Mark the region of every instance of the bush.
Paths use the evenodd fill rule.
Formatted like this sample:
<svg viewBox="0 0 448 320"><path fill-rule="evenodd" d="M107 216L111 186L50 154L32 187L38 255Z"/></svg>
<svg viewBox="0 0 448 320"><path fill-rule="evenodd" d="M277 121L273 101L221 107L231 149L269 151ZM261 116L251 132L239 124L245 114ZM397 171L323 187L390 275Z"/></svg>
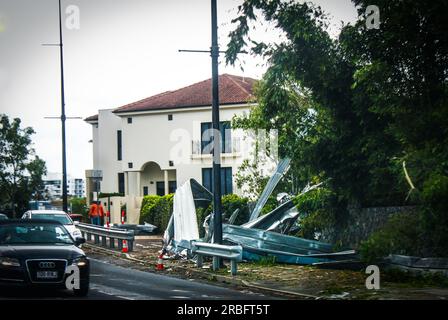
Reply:
<svg viewBox="0 0 448 320"><path fill-rule="evenodd" d="M333 192L325 188L320 188L310 191L303 195L296 196L293 200L294 203L301 214L301 218L300 222L301 226L297 236L310 239L316 239L316 234L321 233L328 228L334 227L336 223L335 202L336 200Z"/></svg>
<svg viewBox="0 0 448 320"><path fill-rule="evenodd" d="M413 255L418 256L422 254L422 244L420 240L423 231L421 227L422 216L421 213L399 213L391 216L382 229L375 232L366 240L361 242L359 250L362 261L368 263L372 263L391 254Z"/></svg>
<svg viewBox="0 0 448 320"><path fill-rule="evenodd" d="M79 214L83 215L84 218L87 222L88 217L89 207L86 202L86 198L82 198L74 197L69 200L70 206L73 214Z"/></svg>
<svg viewBox="0 0 448 320"><path fill-rule="evenodd" d="M174 194L164 195L166 196L151 195L145 196L142 201L140 215L140 223L143 224L145 222L152 224L158 227L159 233L162 233L166 228L173 210L173 200ZM240 224L246 222L248 219L248 199L240 197L234 194L230 194L222 197L223 221L229 219L233 212L239 207L240 211L235 224ZM207 215L209 215L212 211L212 207L211 205L207 208L196 207L196 211L199 234L201 238L205 235L205 231L203 227L203 223Z"/></svg>
<svg viewBox="0 0 448 320"><path fill-rule="evenodd" d="M271 195L267 200L260 213L260 216L262 216L272 211L279 206L278 202L275 195Z"/></svg>
<svg viewBox="0 0 448 320"><path fill-rule="evenodd" d="M152 224L158 227L158 232L163 233L167 226L172 213L173 203L173 198L174 194L169 194L164 196L152 195L145 196L142 201L141 209L140 214L140 224L143 224L145 222Z"/></svg>
<svg viewBox="0 0 448 320"><path fill-rule="evenodd" d="M222 214L224 223L228 220L236 209L241 209L234 223L236 225L240 225L248 221L249 217L249 213L248 204L249 198L241 197L235 194L230 194L222 196ZM196 210L200 237L204 237L205 233L205 230L203 226L203 222L208 215L213 212L213 208L211 204L208 208L197 208Z"/></svg>
<svg viewBox="0 0 448 320"><path fill-rule="evenodd" d="M234 224L236 225L240 225L248 221L249 217L248 203L249 199L244 197L240 197L234 194L223 195L222 200L223 220L228 220L236 209L240 210L236 220Z"/></svg>
<svg viewBox="0 0 448 320"><path fill-rule="evenodd" d="M448 257L448 176L441 174L434 173L425 181L421 192L422 210L424 217L422 221L423 227L425 231L425 236L423 239L427 245L426 254L434 256Z"/></svg>

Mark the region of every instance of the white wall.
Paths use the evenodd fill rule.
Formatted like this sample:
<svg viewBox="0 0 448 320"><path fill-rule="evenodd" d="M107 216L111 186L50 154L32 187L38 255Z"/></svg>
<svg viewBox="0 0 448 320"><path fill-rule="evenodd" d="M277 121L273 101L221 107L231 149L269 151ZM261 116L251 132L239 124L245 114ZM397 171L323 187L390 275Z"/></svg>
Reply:
<svg viewBox="0 0 448 320"><path fill-rule="evenodd" d="M115 109L107 109L103 110L99 110L99 118L98 129L93 124L94 158L94 169L102 170L103 175L103 179L101 183L101 192L106 193L111 193L118 192L118 172L121 172L122 162L117 160L117 130L121 130L121 119L111 112ZM95 140L95 132L97 136Z"/></svg>
<svg viewBox="0 0 448 320"><path fill-rule="evenodd" d="M201 138L201 122L211 122L212 115L210 107L195 107L197 108L157 111L122 113L117 115L112 113L113 109L99 110L99 126L93 125L94 169L103 171L103 180L101 184L101 192L118 192L118 172L125 172L125 189L127 195L143 196L143 186L148 186L150 195L156 193L156 181L164 181L164 170L168 170L168 181L176 180L178 187L192 177L202 184L202 168L212 168L212 155L192 154L192 140L200 142ZM240 130L232 130L232 140L239 140L240 151L221 155L221 167L232 167L233 179L233 193L242 194L242 190L238 189L235 182L235 175L243 160L252 156L254 138ZM251 106L245 105L221 106L220 113L220 121L231 121L235 115L241 115L250 111ZM117 132L122 129L122 161L117 161ZM149 162L153 162L160 166L160 171L155 174L153 169L145 171L145 167ZM174 120L168 121L168 115L172 115ZM128 117L132 117L132 123L128 123ZM168 165L171 159L175 165ZM133 167L129 168L127 163L132 163Z"/></svg>
<svg viewBox="0 0 448 320"><path fill-rule="evenodd" d="M98 170L99 170L100 165L99 152L100 139L99 141L99 127L98 123L94 123L93 125L92 123L92 139L93 159L93 169Z"/></svg>
<svg viewBox="0 0 448 320"><path fill-rule="evenodd" d="M212 115L210 106L206 108L195 108L191 110L180 109L168 111L147 113L121 114L123 135L123 152L122 171L141 171L149 161L156 162L162 170L170 170L175 169L177 184L179 186L192 177L202 184L202 168L212 168L212 159L210 155L204 155L192 156L192 140L200 141L201 127L201 122L211 122ZM231 121L234 115L240 115L250 110L248 105L234 106L221 106L220 121ZM234 175L242 162L248 155L241 152L237 154L222 156L222 167L231 167ZM242 138L243 133L238 130L232 132L232 139ZM129 181L129 188L134 182L136 176L132 174ZM173 121L168 121L168 114L173 114ZM234 192L239 193L234 182L233 184ZM127 117L132 117L132 123L128 124ZM174 162L174 166L169 166L170 159ZM132 161L133 169L127 168ZM141 191L137 195L141 195Z"/></svg>

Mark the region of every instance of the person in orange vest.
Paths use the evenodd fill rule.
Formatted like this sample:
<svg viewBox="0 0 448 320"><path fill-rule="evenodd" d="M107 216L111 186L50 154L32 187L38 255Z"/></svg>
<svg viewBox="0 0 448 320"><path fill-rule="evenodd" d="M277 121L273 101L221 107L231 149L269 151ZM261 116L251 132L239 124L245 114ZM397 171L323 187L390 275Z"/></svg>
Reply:
<svg viewBox="0 0 448 320"><path fill-rule="evenodd" d="M101 203L100 202L96 203L95 201L92 201L89 212L89 216L91 220L91 224L96 225L101 225L101 218L103 217L104 213L104 211Z"/></svg>

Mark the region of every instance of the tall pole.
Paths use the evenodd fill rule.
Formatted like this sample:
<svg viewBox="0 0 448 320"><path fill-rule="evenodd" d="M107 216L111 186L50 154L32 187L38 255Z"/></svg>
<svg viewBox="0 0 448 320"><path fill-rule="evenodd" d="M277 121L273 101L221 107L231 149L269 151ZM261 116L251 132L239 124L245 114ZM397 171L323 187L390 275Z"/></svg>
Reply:
<svg viewBox="0 0 448 320"><path fill-rule="evenodd" d="M64 80L64 75L63 52L62 27L61 0L59 0L59 35L60 39L59 43L60 49L60 58L61 80L61 112L62 134L62 193L63 207L63 211L67 212L68 207L67 192L67 179L66 156L66 136L65 123L66 119L65 110L65 103Z"/></svg>
<svg viewBox="0 0 448 320"><path fill-rule="evenodd" d="M212 66L212 106L213 146L213 181L214 185L213 194L214 224L213 239L213 243L220 244L222 243L222 219L221 188L221 166L220 162L221 144L221 139L219 113L219 93L218 70L219 47L218 43L217 22L217 0L211 0L212 42L211 50ZM213 268L218 269L221 263L219 258L215 257L213 261Z"/></svg>

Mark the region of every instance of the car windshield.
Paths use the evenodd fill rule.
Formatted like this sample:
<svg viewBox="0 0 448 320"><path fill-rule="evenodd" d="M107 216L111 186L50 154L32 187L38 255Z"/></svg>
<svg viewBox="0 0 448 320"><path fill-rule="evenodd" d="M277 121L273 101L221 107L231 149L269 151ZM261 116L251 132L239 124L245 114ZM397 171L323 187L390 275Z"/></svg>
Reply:
<svg viewBox="0 0 448 320"><path fill-rule="evenodd" d="M31 217L33 218L49 220L60 222L62 224L67 225L71 225L72 223L72 222L67 215L63 214L35 214Z"/></svg>
<svg viewBox="0 0 448 320"><path fill-rule="evenodd" d="M72 244L74 243L70 235L64 227L58 224L30 223L25 224L10 224L0 225L0 245L32 244Z"/></svg>

